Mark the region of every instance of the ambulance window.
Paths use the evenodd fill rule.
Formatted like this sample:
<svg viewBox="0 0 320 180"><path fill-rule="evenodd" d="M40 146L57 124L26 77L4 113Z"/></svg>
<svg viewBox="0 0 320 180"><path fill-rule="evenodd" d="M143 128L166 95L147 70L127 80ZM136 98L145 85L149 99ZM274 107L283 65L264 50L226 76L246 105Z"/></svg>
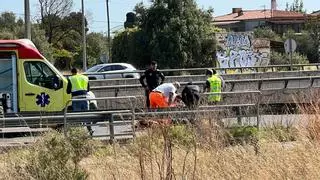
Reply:
<svg viewBox="0 0 320 180"><path fill-rule="evenodd" d="M24 63L24 67L27 80L29 83L47 88L52 89L54 89L52 81L52 78L55 77L55 74L45 63L37 61L30 61Z"/></svg>

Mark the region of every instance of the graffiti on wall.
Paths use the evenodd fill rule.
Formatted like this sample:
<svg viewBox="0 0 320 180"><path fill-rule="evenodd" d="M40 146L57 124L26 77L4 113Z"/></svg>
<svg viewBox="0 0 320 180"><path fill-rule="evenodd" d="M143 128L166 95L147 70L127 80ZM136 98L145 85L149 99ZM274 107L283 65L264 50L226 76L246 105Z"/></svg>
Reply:
<svg viewBox="0 0 320 180"><path fill-rule="evenodd" d="M252 33L227 33L229 34L223 33L225 34L219 34L217 38L220 49L217 53L218 66L223 68L234 67L242 67L263 66L268 65L270 60L270 43L266 40L257 39L253 39Z"/></svg>

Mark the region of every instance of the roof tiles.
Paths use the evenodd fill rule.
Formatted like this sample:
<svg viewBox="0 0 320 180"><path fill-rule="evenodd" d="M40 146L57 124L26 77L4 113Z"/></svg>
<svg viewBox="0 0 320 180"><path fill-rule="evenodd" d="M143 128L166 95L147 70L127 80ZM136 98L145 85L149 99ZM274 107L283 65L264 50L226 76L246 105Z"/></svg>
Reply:
<svg viewBox="0 0 320 180"><path fill-rule="evenodd" d="M215 22L228 21L235 21L248 20L261 19L280 18L300 18L304 17L304 14L296 12L287 11L279 10L245 10L238 13L231 13L226 15L220 16L215 17L214 20Z"/></svg>

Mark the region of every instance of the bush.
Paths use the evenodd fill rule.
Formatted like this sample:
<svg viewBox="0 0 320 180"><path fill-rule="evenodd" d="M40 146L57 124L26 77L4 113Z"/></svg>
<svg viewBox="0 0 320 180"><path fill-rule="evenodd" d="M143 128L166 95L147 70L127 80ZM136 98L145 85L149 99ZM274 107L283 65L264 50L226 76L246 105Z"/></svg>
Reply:
<svg viewBox="0 0 320 180"><path fill-rule="evenodd" d="M285 127L281 125L277 126L275 126L271 128L266 128L260 131L260 139L264 139L268 140L269 139L274 140L279 142L283 142L296 141L298 137L299 134L297 129L293 127Z"/></svg>
<svg viewBox="0 0 320 180"><path fill-rule="evenodd" d="M239 127L237 126L235 127L231 127L227 132L227 134L230 144L234 145L235 144L249 144L254 143L257 141L258 137L257 138L258 133L258 129L256 127L250 126L243 126Z"/></svg>
<svg viewBox="0 0 320 180"><path fill-rule="evenodd" d="M15 152L16 160L12 162L13 169L10 173L16 179L37 179L41 180L43 179L50 180L63 179L68 180L75 179L79 180L88 178L87 172L79 168L78 164L82 158L88 155L91 151L88 150L91 146L87 137L86 132L80 129L76 128L69 131L69 138L64 137L61 133L54 131L45 134L43 138L33 146L26 150L18 152Z"/></svg>
<svg viewBox="0 0 320 180"><path fill-rule="evenodd" d="M272 53L271 51L270 63L271 65L275 65L290 64L290 59L289 55L288 55L273 51ZM307 57L298 53L293 53L292 58L292 64L304 64L309 63Z"/></svg>

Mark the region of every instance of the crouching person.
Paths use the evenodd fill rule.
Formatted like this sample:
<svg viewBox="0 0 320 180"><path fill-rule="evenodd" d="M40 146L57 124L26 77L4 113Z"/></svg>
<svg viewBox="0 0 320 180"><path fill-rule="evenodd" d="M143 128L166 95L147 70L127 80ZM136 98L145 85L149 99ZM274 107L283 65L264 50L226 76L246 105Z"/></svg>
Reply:
<svg viewBox="0 0 320 180"><path fill-rule="evenodd" d="M199 106L200 92L200 87L196 85L193 85L192 82L189 82L185 88L183 89L181 94L183 103L190 109L195 109Z"/></svg>
<svg viewBox="0 0 320 180"><path fill-rule="evenodd" d="M179 89L180 85L180 83L179 82L176 82L172 83L165 83L160 85L156 88L149 94L150 104L150 108L154 109L161 108L166 108L171 106L174 101L177 94L177 89Z"/></svg>

